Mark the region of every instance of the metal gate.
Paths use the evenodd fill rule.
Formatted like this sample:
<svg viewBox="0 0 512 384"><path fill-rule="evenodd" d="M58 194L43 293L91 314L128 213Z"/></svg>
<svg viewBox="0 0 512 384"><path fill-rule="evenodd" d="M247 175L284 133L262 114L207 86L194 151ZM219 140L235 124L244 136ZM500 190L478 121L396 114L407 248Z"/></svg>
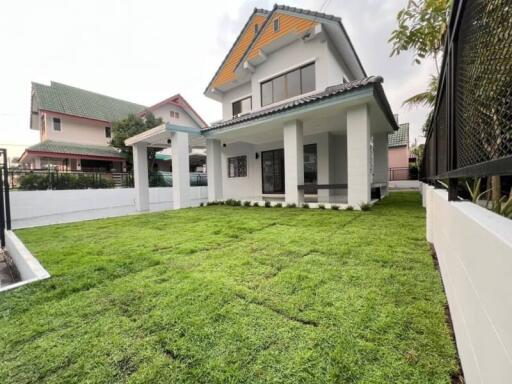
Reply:
<svg viewBox="0 0 512 384"><path fill-rule="evenodd" d="M10 230L11 228L10 199L9 196L9 176L8 167L7 150L0 147L0 241L1 247L5 247L5 230Z"/></svg>

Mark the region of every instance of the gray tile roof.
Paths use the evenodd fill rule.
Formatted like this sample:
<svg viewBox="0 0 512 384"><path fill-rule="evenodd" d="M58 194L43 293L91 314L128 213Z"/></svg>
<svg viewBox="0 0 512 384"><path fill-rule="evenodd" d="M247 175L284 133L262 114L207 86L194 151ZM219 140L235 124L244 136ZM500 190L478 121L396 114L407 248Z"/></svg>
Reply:
<svg viewBox="0 0 512 384"><path fill-rule="evenodd" d="M119 158L121 159L125 157L115 148L106 146L89 145L52 141L54 140L47 140L27 148L26 152L46 152L64 154L69 154L89 156L106 157Z"/></svg>
<svg viewBox="0 0 512 384"><path fill-rule="evenodd" d="M146 107L141 105L110 97L52 81L50 86L37 83L32 83L32 87L34 95L32 107L32 111L36 112L40 109L77 116L90 118L110 122L124 118L129 114L135 114L143 111Z"/></svg>
<svg viewBox="0 0 512 384"><path fill-rule="evenodd" d="M388 135L388 147L395 147L404 146L408 145L409 141L409 123L403 123L399 125L399 129L393 133Z"/></svg>
<svg viewBox="0 0 512 384"><path fill-rule="evenodd" d="M376 94L387 117L391 125L397 129L396 122L391 111L391 109L384 94L381 84L384 80L379 76L371 76L361 79L328 87L323 91L297 99L267 108L262 109L255 112L240 116L229 120L217 122L202 131L208 131L226 127L254 120L296 108L312 104L319 101L356 90L372 86L377 88Z"/></svg>

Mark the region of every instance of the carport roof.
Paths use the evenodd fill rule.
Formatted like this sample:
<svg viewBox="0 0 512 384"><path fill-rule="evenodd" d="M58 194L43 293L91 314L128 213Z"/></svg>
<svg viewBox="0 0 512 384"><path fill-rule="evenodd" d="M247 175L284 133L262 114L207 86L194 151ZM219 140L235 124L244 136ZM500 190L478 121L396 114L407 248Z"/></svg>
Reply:
<svg viewBox="0 0 512 384"><path fill-rule="evenodd" d="M343 94L346 94L359 89L373 87L377 100L381 107L389 122L395 131L399 129L383 90L382 86L383 78L379 76L371 76L362 79L348 82L328 87L323 91L297 99L253 112L225 121L218 122L213 124L209 127L202 130L204 132L210 131L243 123L276 114L296 108L305 106L333 97Z"/></svg>

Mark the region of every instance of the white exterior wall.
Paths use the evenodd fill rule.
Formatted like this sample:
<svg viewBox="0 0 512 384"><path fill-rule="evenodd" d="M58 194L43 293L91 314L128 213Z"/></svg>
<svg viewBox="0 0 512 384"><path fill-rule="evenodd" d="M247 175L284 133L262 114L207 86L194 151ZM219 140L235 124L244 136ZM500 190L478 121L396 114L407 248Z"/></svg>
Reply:
<svg viewBox="0 0 512 384"><path fill-rule="evenodd" d="M156 118L162 118L163 121L178 125L190 127L200 127L196 123L184 109L178 106L170 104L165 104L152 111ZM177 118L169 116L171 111L179 112L179 117Z"/></svg>
<svg viewBox="0 0 512 384"><path fill-rule="evenodd" d="M306 42L300 39L268 55L266 61L255 67L256 69L252 75L250 81L231 90L224 93L222 99L223 115L223 119L227 120L232 118L232 102L250 95L252 96L252 104L253 110L261 109L261 91L260 86L261 82L270 78L301 66L308 63L315 62L315 72L316 88L315 92L322 90L331 85L342 83L343 77L350 78L347 73L343 68L344 65L340 56L330 47L327 39L323 38L317 38Z"/></svg>
<svg viewBox="0 0 512 384"><path fill-rule="evenodd" d="M221 148L222 152L221 160L223 188L223 199L231 198L236 200L260 198L262 193L261 152L271 150L280 149L284 148L283 140L258 145L254 145L246 143L233 143ZM304 136L303 141L304 145L311 144L317 144L318 180L327 180L331 179L335 183L347 183L347 171L346 136L337 136L327 133ZM227 167L228 158L241 155L246 155L248 164L247 177L233 178L227 178ZM328 165L330 156L333 161L329 168ZM329 145L331 146L331 151L327 150ZM256 160L256 153L260 157Z"/></svg>
<svg viewBox="0 0 512 384"><path fill-rule="evenodd" d="M470 202L448 202L446 191L422 185L427 209L427 238L435 247L451 313L458 348L466 383L471 384L476 383L503 384L512 382L512 220L504 218Z"/></svg>
<svg viewBox="0 0 512 384"><path fill-rule="evenodd" d="M46 113L46 128L45 132L41 134L41 140L50 140L73 143L106 146L108 146L111 139L105 136L105 127L111 127L111 123L99 122L92 120L50 113ZM53 117L61 118L61 131L53 131Z"/></svg>
<svg viewBox="0 0 512 384"><path fill-rule="evenodd" d="M135 198L135 188L120 188L118 189L55 190L39 191L11 191L10 195L11 203L12 228L20 228L79 221L126 215L136 213ZM156 211L173 209L173 192L171 187L149 188L149 211ZM192 206L197 206L201 202L207 202L207 187L190 187L190 202Z"/></svg>

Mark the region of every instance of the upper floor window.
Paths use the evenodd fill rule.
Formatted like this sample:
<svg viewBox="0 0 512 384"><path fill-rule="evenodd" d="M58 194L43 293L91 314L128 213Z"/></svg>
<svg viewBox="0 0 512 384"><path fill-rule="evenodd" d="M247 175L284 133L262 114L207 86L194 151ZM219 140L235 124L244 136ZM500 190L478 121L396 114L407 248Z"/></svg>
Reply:
<svg viewBox="0 0 512 384"><path fill-rule="evenodd" d="M53 131L61 132L61 119L59 118L55 118L54 116L53 121Z"/></svg>
<svg viewBox="0 0 512 384"><path fill-rule="evenodd" d="M179 117L179 112L175 111L170 110L172 111L170 111L170 116L171 118L175 118L178 119Z"/></svg>
<svg viewBox="0 0 512 384"><path fill-rule="evenodd" d="M240 115L238 114L249 112L252 110L252 97L249 96L249 97L236 101L232 103L232 112L233 116Z"/></svg>
<svg viewBox="0 0 512 384"><path fill-rule="evenodd" d="M257 34L259 30L259 26L260 25L256 24L254 26L254 33Z"/></svg>
<svg viewBox="0 0 512 384"><path fill-rule="evenodd" d="M274 19L273 24L273 28L274 32L278 32L280 29L280 23L279 18L275 18L277 19Z"/></svg>
<svg viewBox="0 0 512 384"><path fill-rule="evenodd" d="M312 63L286 73L269 80L261 83L261 105L263 106L316 90L315 89L315 64Z"/></svg>
<svg viewBox="0 0 512 384"><path fill-rule="evenodd" d="M105 137L107 138L111 138L111 127L105 127Z"/></svg>

